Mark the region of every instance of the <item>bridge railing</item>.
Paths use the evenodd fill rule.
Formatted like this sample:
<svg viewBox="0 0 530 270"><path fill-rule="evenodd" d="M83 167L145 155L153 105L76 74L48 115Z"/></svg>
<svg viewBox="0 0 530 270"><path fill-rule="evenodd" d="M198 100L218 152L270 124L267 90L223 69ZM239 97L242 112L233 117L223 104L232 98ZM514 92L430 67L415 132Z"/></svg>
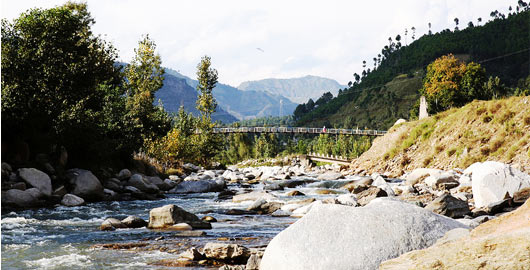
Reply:
<svg viewBox="0 0 530 270"><path fill-rule="evenodd" d="M335 134L354 135L377 136L381 136L387 133L387 131L377 130L371 130L349 129L337 129L333 128L327 129L321 128L299 127L238 127L234 128L230 127L226 128L219 128L221 127L212 129L214 133L284 133L307 134Z"/></svg>

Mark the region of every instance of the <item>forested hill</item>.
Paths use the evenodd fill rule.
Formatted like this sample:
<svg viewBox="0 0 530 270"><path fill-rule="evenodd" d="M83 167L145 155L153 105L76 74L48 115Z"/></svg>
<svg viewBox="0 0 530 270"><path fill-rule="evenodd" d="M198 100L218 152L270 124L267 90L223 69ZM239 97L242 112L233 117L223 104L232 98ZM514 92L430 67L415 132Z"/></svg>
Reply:
<svg viewBox="0 0 530 270"><path fill-rule="evenodd" d="M526 83L524 79L529 75L530 44L529 39L530 12L526 3L519 11L504 15L496 11L491 13L492 19L483 25L476 26L470 21L465 29L444 30L438 33L424 35L407 46L402 46L400 35L389 38L389 45L385 46L380 53L367 63L367 68L359 75L355 74L349 87L327 103L316 106L312 100L297 107L294 114L297 124L303 126L311 126L364 127L385 129L392 125L398 118L408 118L408 113L421 87L421 80L426 66L440 56L452 53L465 60L480 63L486 70L488 76L498 76L503 84L512 87ZM402 76L398 78L399 74L409 74Z"/></svg>

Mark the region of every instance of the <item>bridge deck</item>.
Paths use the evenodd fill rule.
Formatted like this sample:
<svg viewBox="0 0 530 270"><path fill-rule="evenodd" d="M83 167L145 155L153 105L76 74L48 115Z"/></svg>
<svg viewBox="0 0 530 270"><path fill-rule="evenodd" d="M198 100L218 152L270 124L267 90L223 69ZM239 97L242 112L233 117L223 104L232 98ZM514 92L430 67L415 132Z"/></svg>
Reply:
<svg viewBox="0 0 530 270"><path fill-rule="evenodd" d="M279 133L302 134L334 134L353 135L376 136L380 136L385 135L388 131L374 130L346 129L337 129L331 128L327 129L319 128L297 127L240 127L236 128L214 128L213 133L220 133L224 134L229 133Z"/></svg>

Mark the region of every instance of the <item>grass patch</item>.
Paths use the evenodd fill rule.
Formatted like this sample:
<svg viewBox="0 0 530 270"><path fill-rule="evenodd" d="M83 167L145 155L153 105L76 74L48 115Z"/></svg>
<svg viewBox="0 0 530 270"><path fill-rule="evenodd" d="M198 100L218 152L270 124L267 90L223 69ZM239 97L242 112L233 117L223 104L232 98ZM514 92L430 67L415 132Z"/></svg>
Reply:
<svg viewBox="0 0 530 270"><path fill-rule="evenodd" d="M436 146L435 147L435 153L437 154L441 152L445 149L445 146L440 144Z"/></svg>
<svg viewBox="0 0 530 270"><path fill-rule="evenodd" d="M423 159L422 163L424 167L427 167L430 163L431 165L432 159L433 161L433 156L429 156L427 157L424 159Z"/></svg>
<svg viewBox="0 0 530 270"><path fill-rule="evenodd" d="M452 148L448 150L447 151L447 157L451 157L452 156L457 152L458 148L454 147L455 148Z"/></svg>

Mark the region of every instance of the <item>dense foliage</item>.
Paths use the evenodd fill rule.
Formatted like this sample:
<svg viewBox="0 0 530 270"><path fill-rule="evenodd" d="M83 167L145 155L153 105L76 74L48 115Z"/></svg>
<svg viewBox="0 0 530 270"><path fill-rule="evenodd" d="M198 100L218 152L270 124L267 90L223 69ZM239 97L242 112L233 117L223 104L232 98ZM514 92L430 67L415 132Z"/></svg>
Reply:
<svg viewBox="0 0 530 270"><path fill-rule="evenodd" d="M191 113L187 113L182 106L174 120L173 128L169 131L165 137L150 142L146 148L147 155L154 158L168 166L181 162L191 162L207 166L211 165L212 160L219 152L223 146L222 138L217 134L213 134L213 128L216 124L212 122L212 114L216 111L217 103L211 92L217 83L217 71L211 67L211 57L205 56L201 60L197 67L197 74L198 80L197 89L199 93L196 107L200 114L197 118Z"/></svg>
<svg viewBox="0 0 530 270"><path fill-rule="evenodd" d="M254 159L263 160L276 157L277 155L283 156L295 154L303 154L316 153L326 155L330 155L341 156L347 158L356 158L369 149L371 145L371 138L364 136L352 136L321 134L319 136L305 135L300 135L293 138L289 135L265 134L256 135L237 133L233 133L225 138L224 148L216 158L224 164L234 164L247 159Z"/></svg>
<svg viewBox="0 0 530 270"><path fill-rule="evenodd" d="M11 22L2 19L2 142L8 147L1 150L8 155L2 159L27 163L27 159L20 159L20 150L8 146L25 144L27 151L33 156L40 153L49 153L60 146L66 147L71 166L88 166L95 163L102 164L128 157L142 146L143 140L166 133L169 122L163 111L152 106L152 94L160 87L160 58L153 53L154 44L148 40L141 42L135 60L126 70L126 77L121 71L121 67L115 64L117 56L115 48L90 31L94 21L87 10L86 4L69 3L52 9L31 9Z"/></svg>
<svg viewBox="0 0 530 270"><path fill-rule="evenodd" d="M427 72L424 79L424 84L420 92L421 95L425 96L428 104L429 113L434 113L443 111L453 107L459 107L464 105L474 99L488 99L492 96L485 91L483 86L486 80L485 71L480 65L473 62L466 64L452 55L447 55L436 60L427 67Z"/></svg>
<svg viewBox="0 0 530 270"><path fill-rule="evenodd" d="M528 42L530 13L529 6L523 1L519 1L514 12L510 12L507 16L498 12L492 12L490 21L481 26L468 23L468 27L462 30L456 29L452 31L447 29L437 33L429 33L416 40L407 46L402 44L402 35L398 35L394 38L389 38L389 44L382 49L381 53L374 57L374 66L370 69L367 62L363 61L364 70L360 75L355 73L349 88L345 89L335 98L323 105L296 115L297 125L304 126L308 125L319 126L325 125L340 126L345 126L348 114L353 118L347 121L360 126L366 125L370 128L389 128L399 117L407 117L409 108L414 104L418 96L407 102L403 102L398 98L390 101L392 107L397 106L391 113L385 109L370 114L366 114L354 108L364 106L375 107L385 93L381 88L388 87L390 82L401 74L406 74L410 77L421 75L425 67L437 58L450 53L482 65L487 70L486 77L497 77L507 86L513 89L508 91L517 94L525 93L524 83L529 74L529 65L530 53ZM421 85L415 89L406 90L406 95L418 94ZM385 119L389 119L384 124L380 121ZM378 118L383 113L385 117Z"/></svg>

